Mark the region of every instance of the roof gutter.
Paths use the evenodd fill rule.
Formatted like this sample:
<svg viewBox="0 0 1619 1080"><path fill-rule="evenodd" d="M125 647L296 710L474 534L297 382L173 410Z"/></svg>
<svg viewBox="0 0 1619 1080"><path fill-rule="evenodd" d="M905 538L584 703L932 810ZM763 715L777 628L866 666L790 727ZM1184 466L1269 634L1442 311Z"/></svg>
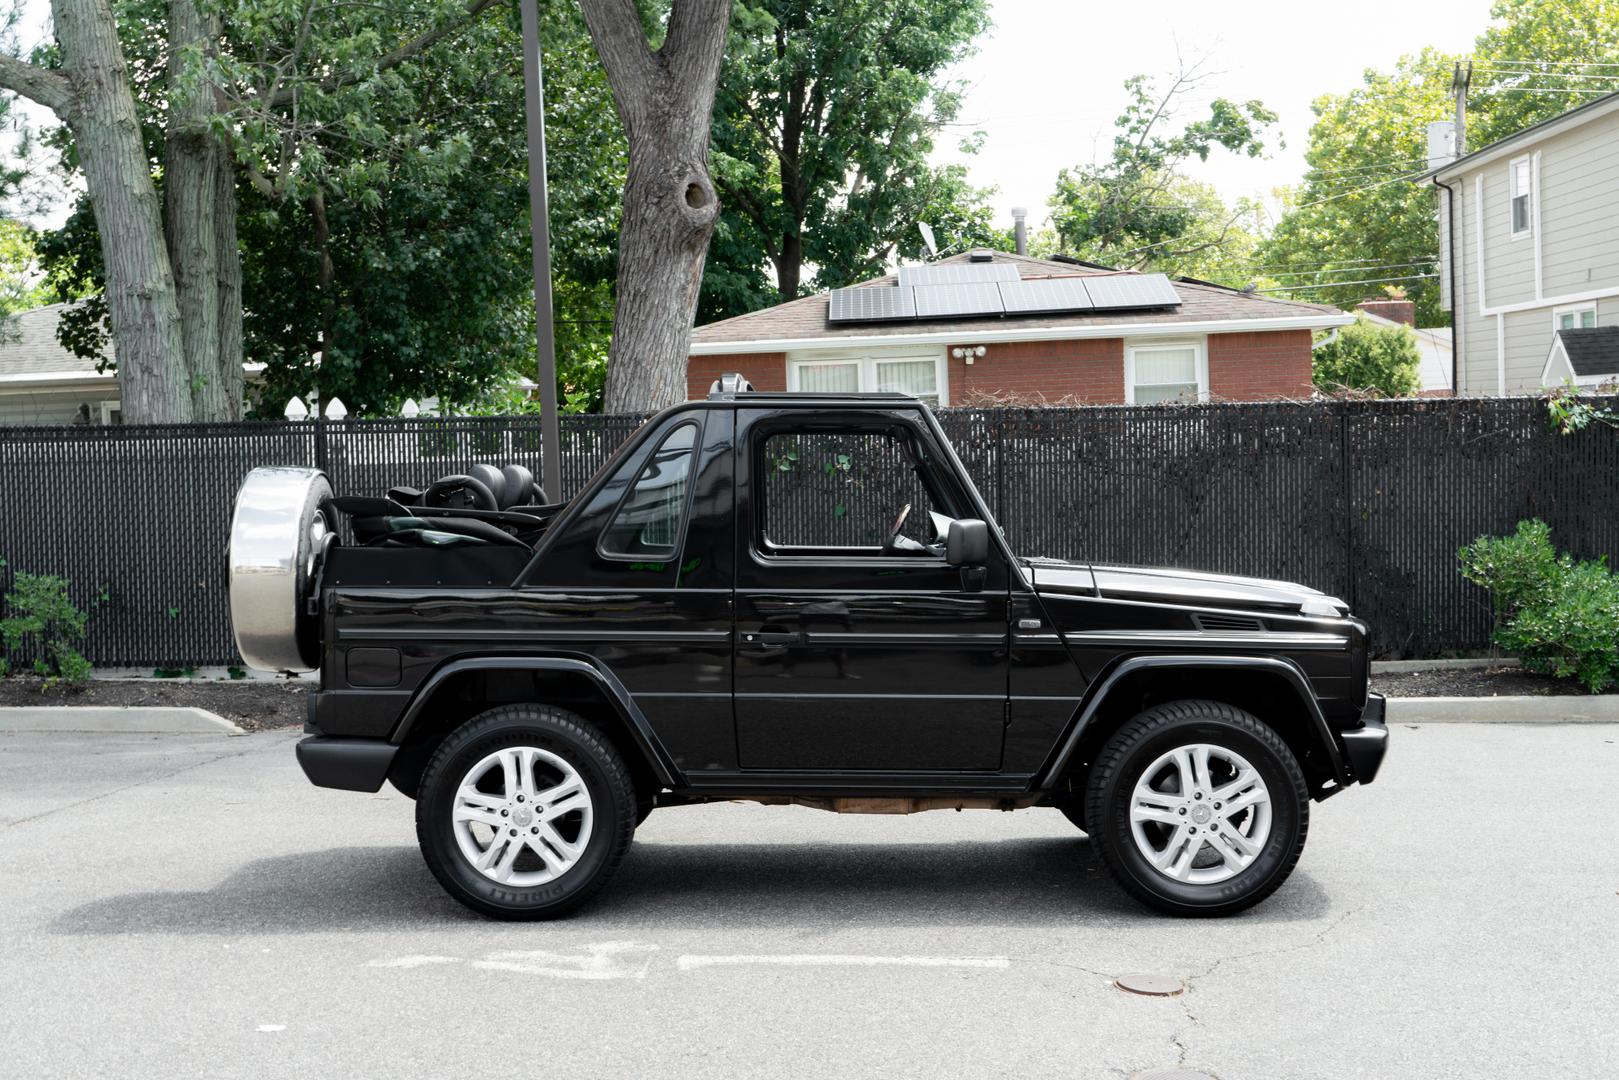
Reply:
<svg viewBox="0 0 1619 1080"><path fill-rule="evenodd" d="M858 347L937 345L968 341L988 344L1114 338L1170 337L1197 334L1257 332L1291 330L1323 330L1352 324L1354 316L1340 312L1335 314L1167 323L1115 323L1015 329L957 329L908 334L826 336L725 341L695 341L690 344L688 355L705 356Z"/></svg>
<svg viewBox="0 0 1619 1080"><path fill-rule="evenodd" d="M1454 178L1463 172L1482 166L1512 153L1531 136L1548 137L1561 131L1599 117L1619 108L1619 92L1592 101L1546 120L1522 129L1497 141L1445 164L1428 170L1411 178L1416 182L1446 177Z"/></svg>
<svg viewBox="0 0 1619 1080"><path fill-rule="evenodd" d="M1461 354L1460 327L1456 312L1459 301L1456 278L1456 266L1458 254L1454 189L1434 175L1431 179L1433 184L1445 190L1447 205L1447 223L1450 233L1448 248L1450 257L1447 261L1446 272L1448 280L1449 304L1448 312L1451 330L1452 371L1451 390L1452 397L1460 397L1459 382L1459 358Z"/></svg>

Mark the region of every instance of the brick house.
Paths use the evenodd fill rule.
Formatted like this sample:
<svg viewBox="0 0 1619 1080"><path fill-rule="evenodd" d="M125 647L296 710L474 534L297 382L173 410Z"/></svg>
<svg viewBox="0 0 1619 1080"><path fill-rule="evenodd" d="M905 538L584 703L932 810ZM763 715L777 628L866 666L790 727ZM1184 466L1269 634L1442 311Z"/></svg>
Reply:
<svg viewBox="0 0 1619 1080"><path fill-rule="evenodd" d="M963 254L841 290L839 311L831 294L820 294L699 327L693 331L688 364L688 397L701 398L722 372L741 372L760 390L904 391L950 407L997 401L1026 404L1097 404L1189 400L1259 400L1309 397L1312 391L1312 333L1351 323L1352 317L1330 306L1280 300L1202 283L982 250ZM1058 300L1013 302L1013 289L1031 297L1094 296L1066 302L1080 310L1052 310ZM985 275L994 273L1007 299L1003 304ZM905 281L923 282L919 269L934 276L913 289ZM1044 304L1046 310L1016 310Z"/></svg>

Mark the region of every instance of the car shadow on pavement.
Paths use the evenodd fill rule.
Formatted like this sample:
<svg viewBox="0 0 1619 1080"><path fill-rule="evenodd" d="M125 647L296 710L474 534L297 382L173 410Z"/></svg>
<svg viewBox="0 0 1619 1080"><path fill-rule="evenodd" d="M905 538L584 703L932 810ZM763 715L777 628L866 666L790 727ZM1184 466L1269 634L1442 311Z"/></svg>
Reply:
<svg viewBox="0 0 1619 1080"><path fill-rule="evenodd" d="M612 882L569 921L602 925L624 923L639 928L720 926L789 927L855 919L863 926L1044 925L1147 923L1161 919L1123 894L1103 872L1087 839L1075 837L909 844L692 844L640 842L633 845ZM65 912L53 923L53 931L67 934L308 933L437 926L482 919L446 896L413 848L350 847L298 853L250 862L208 891L148 891L101 898ZM1299 870L1277 894L1240 918L1262 921L1295 921L1324 915L1332 904L1321 885Z"/></svg>

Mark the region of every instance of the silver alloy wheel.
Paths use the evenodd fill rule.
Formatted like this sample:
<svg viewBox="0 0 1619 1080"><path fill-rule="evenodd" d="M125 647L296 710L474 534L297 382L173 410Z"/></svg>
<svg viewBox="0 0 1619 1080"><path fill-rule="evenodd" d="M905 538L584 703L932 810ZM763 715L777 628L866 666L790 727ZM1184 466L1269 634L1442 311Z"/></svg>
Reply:
<svg viewBox="0 0 1619 1080"><path fill-rule="evenodd" d="M1230 879L1248 867L1264 848L1272 824L1271 795L1257 770L1244 757L1225 747L1200 743L1178 747L1159 756L1141 775L1131 795L1129 820L1137 849L1158 872L1173 880L1190 884L1216 884Z"/></svg>
<svg viewBox="0 0 1619 1080"><path fill-rule="evenodd" d="M589 844L593 823L593 802L580 774L568 761L545 749L518 745L490 753L466 772L458 786L451 810L453 830L462 854L473 868L490 879L510 886L533 886L553 881L569 871L581 858Z"/></svg>

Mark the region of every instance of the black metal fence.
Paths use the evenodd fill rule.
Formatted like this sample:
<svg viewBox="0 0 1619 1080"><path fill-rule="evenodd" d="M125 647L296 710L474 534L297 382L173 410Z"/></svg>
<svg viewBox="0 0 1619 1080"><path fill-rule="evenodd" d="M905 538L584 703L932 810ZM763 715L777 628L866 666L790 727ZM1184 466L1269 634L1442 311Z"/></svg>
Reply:
<svg viewBox="0 0 1619 1080"><path fill-rule="evenodd" d="M1523 516L1544 517L1558 546L1580 556L1619 559L1619 435L1604 428L1564 437L1549 429L1543 404L1531 399L1239 404L1020 410L946 410L940 419L1019 552L1106 562L1175 566L1300 581L1343 597L1371 624L1380 654L1428 656L1485 648L1490 628L1485 597L1457 575L1456 547L1481 534L1509 532ZM524 463L540 474L537 417L320 421L108 428L0 428L0 584L15 570L64 575L81 603L96 602L86 653L102 667L234 663L225 593L225 545L232 498L245 472L262 463L322 466L339 492L379 493L393 483L421 484L479 461ZM636 417L569 416L563 421L563 495L572 494L640 422Z"/></svg>

